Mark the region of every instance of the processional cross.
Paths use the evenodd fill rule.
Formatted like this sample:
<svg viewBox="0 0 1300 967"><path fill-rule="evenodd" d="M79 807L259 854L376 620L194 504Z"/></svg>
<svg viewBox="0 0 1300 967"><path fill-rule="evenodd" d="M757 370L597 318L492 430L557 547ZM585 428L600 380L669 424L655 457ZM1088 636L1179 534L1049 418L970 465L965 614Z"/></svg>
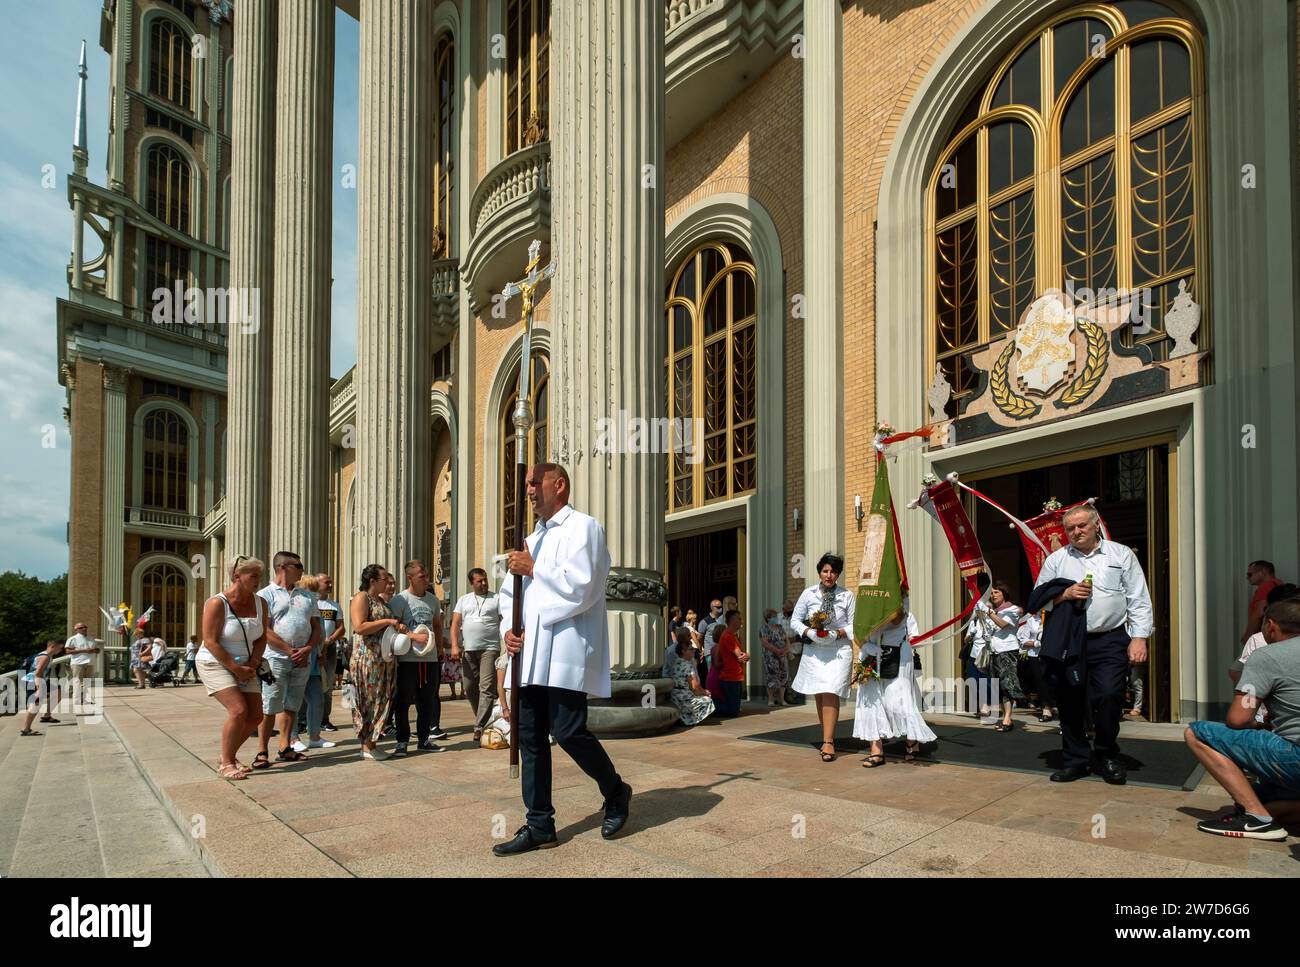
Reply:
<svg viewBox="0 0 1300 967"><path fill-rule="evenodd" d="M505 301L516 295L521 296L521 314L523 337L516 403L512 419L515 432L515 450L516 456L514 542L515 551L526 550L525 516L523 512L528 474L528 435L533 425L531 365L531 336L535 291L543 280L553 277L556 267L554 259L544 268L539 270L541 242L534 238L528 249L529 258L523 279L504 285L501 295ZM515 655L511 662L511 684L513 699L510 703L510 778L519 777L518 738L518 713L520 689L520 663ZM523 633L523 575L514 575L512 619L512 631L516 636Z"/></svg>

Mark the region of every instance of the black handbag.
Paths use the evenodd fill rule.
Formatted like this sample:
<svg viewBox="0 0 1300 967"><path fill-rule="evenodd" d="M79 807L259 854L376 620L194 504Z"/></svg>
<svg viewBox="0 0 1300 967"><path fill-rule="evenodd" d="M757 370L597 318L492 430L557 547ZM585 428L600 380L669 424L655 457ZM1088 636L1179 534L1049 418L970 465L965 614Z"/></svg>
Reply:
<svg viewBox="0 0 1300 967"><path fill-rule="evenodd" d="M882 646L881 655L877 664L877 671L880 679L892 679L897 678L899 674L901 651L901 646Z"/></svg>

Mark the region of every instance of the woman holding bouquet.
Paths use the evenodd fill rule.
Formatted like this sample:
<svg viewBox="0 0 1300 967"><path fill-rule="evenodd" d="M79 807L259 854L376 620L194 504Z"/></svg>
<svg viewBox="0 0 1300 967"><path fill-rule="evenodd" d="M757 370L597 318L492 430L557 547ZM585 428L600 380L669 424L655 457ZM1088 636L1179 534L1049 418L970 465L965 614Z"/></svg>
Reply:
<svg viewBox="0 0 1300 967"><path fill-rule="evenodd" d="M936 741L937 736L923 720L919 690L915 678L913 650L910 641L920 634L914 616L909 612L883 627L864 642L853 678L858 685L853 736L871 742L870 753L861 765L870 769L884 764L883 739L902 736L907 740L905 761L913 761L923 743Z"/></svg>
<svg viewBox="0 0 1300 967"><path fill-rule="evenodd" d="M842 557L827 553L818 562L819 582L803 592L796 603L790 622L792 631L805 643L798 673L792 686L795 691L814 697L823 734L820 754L823 763L835 760L834 733L841 701L848 698L852 658L851 636L855 610L855 594L837 584L844 565Z"/></svg>

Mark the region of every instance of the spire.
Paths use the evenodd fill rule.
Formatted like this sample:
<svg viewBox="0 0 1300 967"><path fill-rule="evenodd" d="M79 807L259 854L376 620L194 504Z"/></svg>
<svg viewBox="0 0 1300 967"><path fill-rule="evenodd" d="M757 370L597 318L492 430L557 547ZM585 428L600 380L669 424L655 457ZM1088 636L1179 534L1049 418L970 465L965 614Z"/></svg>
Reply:
<svg viewBox="0 0 1300 967"><path fill-rule="evenodd" d="M79 78L73 149L74 169L78 176L85 177L88 163L86 107L86 82L88 75L86 57L86 40L81 42L81 52L78 72Z"/></svg>

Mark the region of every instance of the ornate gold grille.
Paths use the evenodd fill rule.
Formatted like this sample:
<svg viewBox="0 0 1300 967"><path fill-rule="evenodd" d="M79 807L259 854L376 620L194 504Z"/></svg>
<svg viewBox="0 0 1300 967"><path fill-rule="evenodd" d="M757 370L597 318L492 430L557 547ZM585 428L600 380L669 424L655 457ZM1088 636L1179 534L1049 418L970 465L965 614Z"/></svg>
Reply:
<svg viewBox="0 0 1300 967"><path fill-rule="evenodd" d="M455 148L457 141L455 106L456 100L455 49L450 34L444 34L439 38L435 53L435 73L434 78L436 105L435 116L439 119L435 135L434 222L433 257L437 259L449 258L451 251L451 233L453 222L453 202L455 167Z"/></svg>
<svg viewBox="0 0 1300 967"><path fill-rule="evenodd" d="M189 111L193 111L192 94L192 54L190 41L183 28L171 20L161 17L153 22L150 34L150 65L149 92Z"/></svg>
<svg viewBox="0 0 1300 967"><path fill-rule="evenodd" d="M1012 329L1033 299L1052 287L1076 293L1076 300L1090 304L1142 302L1147 308L1134 319L1150 331L1125 330L1124 341L1147 343L1154 359L1167 356L1162 318L1182 279L1205 307L1204 249L1204 54L1198 29L1164 3L1083 4L1055 16L1013 48L963 113L951 140L939 155L927 189L927 374L941 366L954 392L948 415L957 415L976 384L965 363L971 353ZM1208 319L1203 317L1198 346L1209 349Z"/></svg>
<svg viewBox="0 0 1300 967"><path fill-rule="evenodd" d="M550 0L508 0L506 21L506 63L504 77L506 154L547 139L549 119L549 64Z"/></svg>

